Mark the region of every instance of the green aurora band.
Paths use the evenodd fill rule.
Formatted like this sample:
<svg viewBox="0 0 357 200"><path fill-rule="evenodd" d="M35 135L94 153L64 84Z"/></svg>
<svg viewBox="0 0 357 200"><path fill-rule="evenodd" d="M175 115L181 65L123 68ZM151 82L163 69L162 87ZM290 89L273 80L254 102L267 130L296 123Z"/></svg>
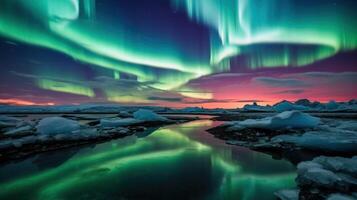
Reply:
<svg viewBox="0 0 357 200"><path fill-rule="evenodd" d="M94 97L95 96L94 92L91 88L78 85L79 84L74 84L63 82L51 80L43 79L39 79L38 82L38 86L43 89L48 89L54 91L76 94L90 97Z"/></svg>
<svg viewBox="0 0 357 200"><path fill-rule="evenodd" d="M168 90L179 86L195 78L212 73L213 69L209 67L209 63L201 63L201 61L188 61L184 58L180 58L180 52L177 52L173 43L169 41L163 42L153 40L142 35L138 36L126 30L126 27L120 27L120 22L115 29L107 28L112 26L106 22L98 22L93 19L83 19L79 17L79 0L64 0L59 3L57 1L47 0L30 1L26 0L6 0L1 2L0 13L0 34L6 37L22 42L44 47L64 53L82 62L124 73L135 75L140 82L147 81L157 81L151 86L161 89ZM93 4L92 1L83 1L87 8Z"/></svg>
<svg viewBox="0 0 357 200"><path fill-rule="evenodd" d="M212 64L217 64L228 57L244 54L248 54L249 58L246 64L251 68L262 67L291 66L303 66L331 56L341 51L351 50L356 48L357 44L357 24L356 20L357 16L353 6L349 7L349 1L343 1L333 4L325 0L318 0L313 3L308 3L304 1L294 0L173 0L175 5L186 10L190 18L206 25L213 29L212 35L219 33L219 39L212 37L211 46L211 60ZM285 44L279 51L272 51L271 48L256 48L253 46L259 44ZM305 47L295 48L300 45Z"/></svg>
<svg viewBox="0 0 357 200"><path fill-rule="evenodd" d="M151 37L144 33L138 33L126 26L125 19L116 19L114 28L113 22L97 18L95 0L63 0L59 1L51 0L2 0L0 4L0 35L13 40L54 50L68 55L81 62L113 71L113 78L120 79L120 73L134 75L139 82L153 82L150 86L161 90L176 91L189 81L203 76L221 72L229 71L231 59L240 56L248 57L241 64L252 69L263 67L303 66L334 55L342 51L354 50L357 46L356 13L349 4L327 4L322 0L310 5L304 5L304 1L288 0L172 0L173 8L178 8L185 11L191 19L209 27L211 37L209 54L207 58L198 56L191 58L178 42L168 36L156 37ZM67 87L61 90L48 84L37 84L44 89L93 97L92 92L86 91L77 92L74 87ZM179 94L193 98L214 98L209 92L198 92L197 88ZM115 93L109 92L108 101L116 100L115 96L123 96L120 92ZM276 46L272 51L271 46Z"/></svg>

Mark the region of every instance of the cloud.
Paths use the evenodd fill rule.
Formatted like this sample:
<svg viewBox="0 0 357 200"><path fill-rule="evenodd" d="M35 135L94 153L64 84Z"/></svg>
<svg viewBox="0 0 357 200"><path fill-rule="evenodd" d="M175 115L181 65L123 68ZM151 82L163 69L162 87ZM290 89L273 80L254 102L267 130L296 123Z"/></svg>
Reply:
<svg viewBox="0 0 357 200"><path fill-rule="evenodd" d="M148 97L148 100L158 101L162 101L175 102L181 102L182 100L182 98L170 97L165 97L155 96L152 96Z"/></svg>
<svg viewBox="0 0 357 200"><path fill-rule="evenodd" d="M208 99L187 99L183 101L183 103L188 104L199 104L214 103L230 103L233 101L229 100L224 100Z"/></svg>
<svg viewBox="0 0 357 200"><path fill-rule="evenodd" d="M295 89L291 90L285 90L273 93L276 94L300 94L305 92L305 90L299 89Z"/></svg>
<svg viewBox="0 0 357 200"><path fill-rule="evenodd" d="M333 88L338 89L335 87L341 87L339 88L345 90L352 89L357 83L357 72L304 72L306 73L301 73L293 74L289 75L289 78L296 78L305 80L305 82L309 83L312 87L315 86L321 86L333 89Z"/></svg>
<svg viewBox="0 0 357 200"><path fill-rule="evenodd" d="M290 77L300 78L312 80L317 80L324 83L338 84L339 83L347 83L352 84L352 85L357 83L357 72L305 72L307 73L292 74Z"/></svg>
<svg viewBox="0 0 357 200"><path fill-rule="evenodd" d="M109 86L115 86L122 87L125 89L133 87L143 86L148 87L150 84L157 83L152 81L146 82L138 82L137 80L129 79L121 79L117 80L111 77L105 76L99 76L94 78L94 80L68 80L63 78L48 76L30 74L20 73L13 71L11 71L12 74L22 77L34 79L38 80L39 79L46 79L55 81L64 82L75 84L78 84L100 89L105 88Z"/></svg>
<svg viewBox="0 0 357 200"><path fill-rule="evenodd" d="M206 99L196 100L198 99L191 100L185 99L183 102L183 103L188 104L197 104L214 103L246 103L261 102L265 102L267 101L261 100L245 100L227 99Z"/></svg>
<svg viewBox="0 0 357 200"><path fill-rule="evenodd" d="M264 77L255 77L257 78L253 78L253 81L261 83L269 86L276 87L308 87L309 85L309 84L302 80L291 78L282 78Z"/></svg>
<svg viewBox="0 0 357 200"><path fill-rule="evenodd" d="M294 74L291 76L301 76L308 77L325 78L331 78L331 77L335 78L342 77L346 78L348 77L353 78L357 78L357 72L306 72L304 73Z"/></svg>
<svg viewBox="0 0 357 200"><path fill-rule="evenodd" d="M267 102L264 100L235 100L235 102L240 103L247 103L258 102L256 103L261 102Z"/></svg>
<svg viewBox="0 0 357 200"><path fill-rule="evenodd" d="M36 102L24 100L15 98L11 98L5 99L0 98L0 105L22 105L26 106L37 105L53 105L55 104L51 102L43 103Z"/></svg>
<svg viewBox="0 0 357 200"><path fill-rule="evenodd" d="M250 73L217 73L219 74L215 74L208 76L201 77L201 80L208 79L223 78L231 78L244 76L253 75Z"/></svg>
<svg viewBox="0 0 357 200"><path fill-rule="evenodd" d="M91 80L68 80L63 78L20 73L12 71L13 74L19 76L36 80L46 79L47 80L51 80L59 82L68 83L81 86L85 86L99 91L102 91L109 101L124 101L119 103L124 103L125 101L133 103L138 103L139 101L142 103L154 103L154 101L180 102L183 97L175 91L174 92L157 89L150 86L152 84L157 82L150 81L144 82L139 82L134 79L121 79L117 80L111 77L105 76L98 76ZM99 100L102 97L96 97L96 98L92 100Z"/></svg>

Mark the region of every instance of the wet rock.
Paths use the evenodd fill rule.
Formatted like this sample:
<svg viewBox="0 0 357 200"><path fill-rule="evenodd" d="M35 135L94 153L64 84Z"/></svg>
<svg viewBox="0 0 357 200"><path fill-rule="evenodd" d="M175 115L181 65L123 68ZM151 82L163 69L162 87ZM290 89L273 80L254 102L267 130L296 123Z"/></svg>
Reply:
<svg viewBox="0 0 357 200"><path fill-rule="evenodd" d="M299 198L299 190L293 189L289 190L285 189L287 190L281 190L277 192L274 193L279 199L284 200L298 200Z"/></svg>

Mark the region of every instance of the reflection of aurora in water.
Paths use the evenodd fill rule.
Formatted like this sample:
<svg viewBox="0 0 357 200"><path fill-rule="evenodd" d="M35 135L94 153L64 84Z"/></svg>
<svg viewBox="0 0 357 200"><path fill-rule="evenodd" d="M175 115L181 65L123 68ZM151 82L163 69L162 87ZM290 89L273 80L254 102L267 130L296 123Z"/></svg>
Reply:
<svg viewBox="0 0 357 200"><path fill-rule="evenodd" d="M306 1L288 0L267 0L259 1L237 0L172 0L172 11L178 10L183 14L187 14L192 21L199 22L199 27L208 29L207 33L200 34L201 38L187 32L185 37L181 37L181 31L187 27L180 27L179 23L161 21L160 27L149 27L155 25L155 19L140 19L140 12L134 15L141 20L132 19L126 15L136 12L125 11L125 6L117 6L117 12L125 14L106 13L106 8L112 6L110 0L104 9L96 5L96 0L64 0L60 1L44 0L31 1L27 0L3 0L0 4L0 35L13 40L43 47L63 53L72 57L78 61L98 67L113 71L113 78L120 79L122 73L134 75L139 82L149 82L151 87L158 89L177 91L176 89L191 80L202 76L230 70L230 57L245 56L244 60L238 63L252 69L263 67L294 66L303 66L332 56L340 52L356 49L357 44L356 15L354 9L356 5L355 1L344 0L334 3L328 0L317 0L307 5ZM94 97L92 89L85 86L75 86L61 82L38 81L37 86L43 89ZM182 95L194 98L213 98L209 92L200 93L198 88L185 88L185 92L178 92ZM134 98L129 96L122 99L123 94L115 90L104 91L109 101L120 101L131 102ZM148 100L139 95L138 99L143 101ZM50 74L51 76L62 77L61 74Z"/></svg>
<svg viewBox="0 0 357 200"><path fill-rule="evenodd" d="M266 196L266 199L273 199L272 193L276 190L294 185L294 178L293 167L285 161L272 160L269 156L247 150L239 151L238 159L232 157L232 147L219 142L203 131L209 127L212 122L208 120L203 120L190 123L163 128L156 131L147 137L138 139L132 137L99 145L91 150L84 150L57 167L31 173L8 181L1 184L0 197L2 199L17 195L24 196L33 199L72 199L85 198L84 193L101 200L109 196L114 197L124 197L131 198L147 196L155 198L184 198L189 196L200 198L215 199L219 198L232 199L254 199L255 195ZM5 172L4 168L0 168L0 172ZM274 168L279 168L279 172L275 171ZM216 140L212 144L211 140Z"/></svg>

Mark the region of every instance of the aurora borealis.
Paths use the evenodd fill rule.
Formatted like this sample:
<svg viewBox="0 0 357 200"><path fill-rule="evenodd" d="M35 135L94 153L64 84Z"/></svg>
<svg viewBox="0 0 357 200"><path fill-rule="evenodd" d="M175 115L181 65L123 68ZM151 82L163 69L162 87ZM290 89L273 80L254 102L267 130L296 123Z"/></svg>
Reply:
<svg viewBox="0 0 357 200"><path fill-rule="evenodd" d="M251 101L259 101L265 104L271 104L284 99L293 100L304 98L321 101L338 100L342 101L357 98L357 93L354 87L357 82L357 12L357 2L352 0L191 0L71 0L1 0L0 8L0 103L22 105L43 104L47 105L60 104L74 104L94 102L114 102L126 104L135 104L176 106L235 107Z"/></svg>

